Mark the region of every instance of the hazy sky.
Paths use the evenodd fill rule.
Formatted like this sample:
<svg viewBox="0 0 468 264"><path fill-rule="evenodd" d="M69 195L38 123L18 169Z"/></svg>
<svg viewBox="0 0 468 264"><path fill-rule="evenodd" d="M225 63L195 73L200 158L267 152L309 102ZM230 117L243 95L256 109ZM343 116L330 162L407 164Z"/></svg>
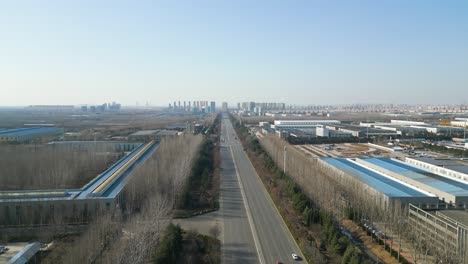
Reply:
<svg viewBox="0 0 468 264"><path fill-rule="evenodd" d="M462 103L468 101L468 1L391 0L387 1L311 1L230 1L226 0L200 1L83 1L40 1L0 1L0 105L59 104L89 104L113 101L134 105L137 101L141 104L164 105L175 100L210 100L234 102L247 100L266 101L280 101L296 104L319 104L380 102L387 103Z"/></svg>

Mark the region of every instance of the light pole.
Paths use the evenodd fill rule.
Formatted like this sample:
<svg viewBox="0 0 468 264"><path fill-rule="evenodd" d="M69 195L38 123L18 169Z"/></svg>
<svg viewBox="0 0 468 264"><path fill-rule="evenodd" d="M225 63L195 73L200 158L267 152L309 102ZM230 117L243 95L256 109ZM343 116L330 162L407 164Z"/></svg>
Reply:
<svg viewBox="0 0 468 264"><path fill-rule="evenodd" d="M283 168L284 170L284 174L286 174L286 146L284 146L284 156L283 154L284 158L284 164Z"/></svg>

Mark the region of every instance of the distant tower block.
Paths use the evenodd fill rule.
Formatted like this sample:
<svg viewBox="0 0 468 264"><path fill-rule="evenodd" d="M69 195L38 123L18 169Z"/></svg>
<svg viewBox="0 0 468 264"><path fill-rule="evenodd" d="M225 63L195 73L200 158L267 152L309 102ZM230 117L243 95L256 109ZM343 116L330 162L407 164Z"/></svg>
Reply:
<svg viewBox="0 0 468 264"><path fill-rule="evenodd" d="M173 102L174 109L178 108L177 107L176 101Z"/></svg>
<svg viewBox="0 0 468 264"><path fill-rule="evenodd" d="M184 111L186 111L187 110L186 105L186 101L183 102Z"/></svg>

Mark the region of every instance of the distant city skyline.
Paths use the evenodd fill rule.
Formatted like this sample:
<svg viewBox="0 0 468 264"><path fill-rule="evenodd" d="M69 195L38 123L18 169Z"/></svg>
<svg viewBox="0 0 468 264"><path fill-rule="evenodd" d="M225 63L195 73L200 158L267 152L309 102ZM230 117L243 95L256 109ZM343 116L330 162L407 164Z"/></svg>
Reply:
<svg viewBox="0 0 468 264"><path fill-rule="evenodd" d="M374 103L415 104L462 104L468 101L468 1L352 1L346 2L316 1L196 1L76 1L28 1L5 1L0 6L0 106L20 106L50 104L92 105L115 101L127 106L142 105L167 106L168 102L185 99L215 101L219 105L226 100L230 106L243 101L270 102L283 102L290 105Z"/></svg>

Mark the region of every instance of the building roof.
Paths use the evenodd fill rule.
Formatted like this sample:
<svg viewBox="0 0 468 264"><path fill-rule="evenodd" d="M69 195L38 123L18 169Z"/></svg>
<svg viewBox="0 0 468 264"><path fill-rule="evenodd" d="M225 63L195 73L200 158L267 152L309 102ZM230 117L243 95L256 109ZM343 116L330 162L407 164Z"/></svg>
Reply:
<svg viewBox="0 0 468 264"><path fill-rule="evenodd" d="M186 125L184 124L170 124L172 125L168 125L167 124L166 129L186 129Z"/></svg>
<svg viewBox="0 0 468 264"><path fill-rule="evenodd" d="M39 133L43 133L48 132L60 130L60 128L54 127L30 127L32 128L27 128L9 129L1 131L0 132L0 136L22 136L31 135Z"/></svg>
<svg viewBox="0 0 468 264"><path fill-rule="evenodd" d="M409 165L404 163L400 162L387 158L369 158L364 160L373 164L381 167L388 170L399 174L444 192L451 194L455 196L468 196L468 184L466 184L443 177L432 173Z"/></svg>
<svg viewBox="0 0 468 264"><path fill-rule="evenodd" d="M463 210L442 210L437 213L445 216L451 218L456 221L467 226L468 226L468 212L467 212Z"/></svg>
<svg viewBox="0 0 468 264"><path fill-rule="evenodd" d="M177 131L171 130L162 130L158 131L157 135L160 136L175 136L179 133Z"/></svg>
<svg viewBox="0 0 468 264"><path fill-rule="evenodd" d="M25 246L25 247L6 263L9 264L20 264L27 263L30 259L34 257L35 254L39 251L42 246L42 244L38 242L34 242Z"/></svg>
<svg viewBox="0 0 468 264"><path fill-rule="evenodd" d="M432 158L423 157L419 158L411 158L413 159L431 164L440 167L467 174L468 174L468 162L467 160L455 159L440 159Z"/></svg>
<svg viewBox="0 0 468 264"><path fill-rule="evenodd" d="M322 160L335 167L349 174L358 178L365 183L380 192L385 194L390 197L430 197L423 193L416 190L384 176L365 168L346 159L340 158L323 158Z"/></svg>
<svg viewBox="0 0 468 264"><path fill-rule="evenodd" d="M141 130L131 134L130 136L148 136L155 135L157 134L159 130Z"/></svg>

